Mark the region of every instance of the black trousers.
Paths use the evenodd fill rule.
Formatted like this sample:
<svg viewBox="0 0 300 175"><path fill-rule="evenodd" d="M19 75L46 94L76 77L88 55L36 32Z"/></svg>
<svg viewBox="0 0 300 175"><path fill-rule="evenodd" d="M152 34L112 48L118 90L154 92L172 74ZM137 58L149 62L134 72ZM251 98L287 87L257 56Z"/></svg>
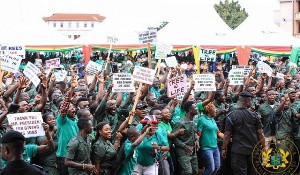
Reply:
<svg viewBox="0 0 300 175"><path fill-rule="evenodd" d="M64 165L65 158L63 157L57 157L57 167L59 175L69 175L68 169L69 168Z"/></svg>
<svg viewBox="0 0 300 175"><path fill-rule="evenodd" d="M256 175L256 172L252 164L251 155L238 154L238 153L231 152L231 166L234 173L234 175Z"/></svg>

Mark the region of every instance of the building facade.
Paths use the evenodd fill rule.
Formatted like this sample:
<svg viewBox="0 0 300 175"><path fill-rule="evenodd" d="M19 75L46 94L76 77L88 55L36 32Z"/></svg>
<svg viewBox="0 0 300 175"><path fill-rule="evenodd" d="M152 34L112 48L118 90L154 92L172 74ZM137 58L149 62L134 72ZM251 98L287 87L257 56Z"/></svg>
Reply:
<svg viewBox="0 0 300 175"><path fill-rule="evenodd" d="M60 32L69 38L76 39L86 34L99 26L105 19L105 17L98 14L72 14L60 13L56 13L49 17L43 17L43 19L48 25L48 26L53 28Z"/></svg>

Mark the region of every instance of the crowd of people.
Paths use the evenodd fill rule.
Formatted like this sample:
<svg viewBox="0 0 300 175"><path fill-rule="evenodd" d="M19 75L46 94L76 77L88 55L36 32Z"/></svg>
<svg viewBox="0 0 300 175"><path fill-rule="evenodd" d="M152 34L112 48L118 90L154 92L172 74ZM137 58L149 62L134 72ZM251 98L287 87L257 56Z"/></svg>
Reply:
<svg viewBox="0 0 300 175"><path fill-rule="evenodd" d="M279 58L273 64L274 73L269 76L265 73L259 72L255 65L258 60L250 59L251 71L244 79L244 85L231 85L227 75L232 65L237 64L237 60L232 54L227 60L221 57L217 59L219 63L203 63L200 68L202 73L214 74L216 78L216 92L194 92L195 82L192 75L196 72L193 59L183 60L176 54L179 64L176 68L164 67L159 68L161 74L155 77L152 85L143 84L141 90L138 90L138 82L135 82L136 92L128 92L116 93L112 92L113 83L112 78L113 73L123 72L132 73L135 66L149 67L146 52L137 57L125 56L121 62L116 57L109 61L105 59L107 55L95 54L93 59L97 63L103 65L103 70L93 75L87 74L83 60L79 58L79 63L69 66L70 77L63 81L56 81L52 68L48 74L43 73L39 74L41 82L37 88L22 73L21 69L17 76L9 76L13 79L8 82L9 74L5 73L3 77L0 104L1 108L0 121L1 150L2 156L1 166L3 175L9 174L90 175L194 175L202 174L207 175L221 174L226 175L257 174L252 159L252 152L258 144L264 154L280 141L283 148L293 151L299 150L300 146L300 86L299 82L300 76L295 67L291 66L288 58ZM45 136L26 138L10 126L7 120L7 114L41 111ZM189 87L182 99L167 96L168 80L187 73ZM280 73L284 74L284 78L278 78L276 74ZM152 59L152 69L156 64L156 60ZM191 52L183 57L192 57ZM92 76L91 82L87 77Z"/></svg>

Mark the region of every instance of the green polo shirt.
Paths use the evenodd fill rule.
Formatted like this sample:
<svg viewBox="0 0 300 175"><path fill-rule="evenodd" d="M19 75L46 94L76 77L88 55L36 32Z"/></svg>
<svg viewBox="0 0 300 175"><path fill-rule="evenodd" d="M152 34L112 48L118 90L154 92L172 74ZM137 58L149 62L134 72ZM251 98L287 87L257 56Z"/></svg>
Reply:
<svg viewBox="0 0 300 175"><path fill-rule="evenodd" d="M117 175L127 175L132 174L132 173L137 162L137 154L135 150L131 148L132 143L127 139L124 144L124 148L125 156L126 157L132 153L133 152L134 152L132 157L129 161L125 163L123 168L119 174Z"/></svg>
<svg viewBox="0 0 300 175"><path fill-rule="evenodd" d="M174 110L178 110L177 112L179 111L179 116L181 120L184 116L185 118L186 112L186 111L180 107L179 109L178 108ZM203 107L202 102L200 102L196 104L196 109L200 112L204 110L204 105ZM180 120L176 120L176 122L174 123L176 123Z"/></svg>
<svg viewBox="0 0 300 175"><path fill-rule="evenodd" d="M205 115L201 115L203 116L199 118L197 127L197 131L200 132L201 132L201 136L199 140L201 150L207 150L217 148L217 134L218 128L216 123L214 119L209 117Z"/></svg>

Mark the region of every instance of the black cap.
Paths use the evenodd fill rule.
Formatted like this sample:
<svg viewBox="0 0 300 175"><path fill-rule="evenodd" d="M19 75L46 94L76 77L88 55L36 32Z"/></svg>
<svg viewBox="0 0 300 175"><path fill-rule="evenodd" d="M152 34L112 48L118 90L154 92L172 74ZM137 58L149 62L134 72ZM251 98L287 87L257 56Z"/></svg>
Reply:
<svg viewBox="0 0 300 175"><path fill-rule="evenodd" d="M246 91L244 91L240 93L239 96L244 97L249 97L253 98L253 95L250 93Z"/></svg>
<svg viewBox="0 0 300 175"><path fill-rule="evenodd" d="M10 131L6 133L2 136L2 137L0 141L1 144L13 143L19 141L25 141L25 138L20 132L16 131Z"/></svg>
<svg viewBox="0 0 300 175"><path fill-rule="evenodd" d="M143 101L139 101L136 106L136 110L137 109L147 108L148 107L147 103Z"/></svg>

